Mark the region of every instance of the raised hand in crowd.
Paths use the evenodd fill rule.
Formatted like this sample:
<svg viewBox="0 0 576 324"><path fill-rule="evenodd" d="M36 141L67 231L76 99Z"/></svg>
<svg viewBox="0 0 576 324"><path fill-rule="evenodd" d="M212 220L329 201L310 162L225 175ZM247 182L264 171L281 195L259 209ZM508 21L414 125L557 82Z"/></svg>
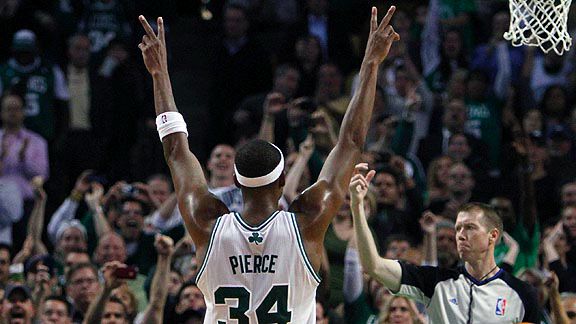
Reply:
<svg viewBox="0 0 576 324"><path fill-rule="evenodd" d="M505 264L509 267L509 270L513 268L513 267L516 262L516 260L520 251L520 248L518 243L509 233L505 232L503 232L502 237L504 244L508 247L508 251L504 257L502 261Z"/></svg>
<svg viewBox="0 0 576 324"><path fill-rule="evenodd" d="M298 190L302 176L306 168L308 162L314 151L315 147L314 142L314 138L309 134L307 138L300 144L298 156L293 164L286 177L286 181L285 185L283 189L283 194L289 203L293 201L295 197L299 194Z"/></svg>
<svg viewBox="0 0 576 324"><path fill-rule="evenodd" d="M92 324L101 323L102 321L106 305L111 295L113 290L119 287L125 283L125 280L118 278L116 274L117 269L127 267L127 265L117 261L113 261L105 264L100 270L104 279L104 284L96 298L91 302L83 322L85 324Z"/></svg>
<svg viewBox="0 0 576 324"><path fill-rule="evenodd" d="M86 193L90 188L90 183L89 179L93 172L92 170L84 170L77 179L75 183L74 187L72 191L71 196L74 200L78 201L82 200L82 199Z"/></svg>
<svg viewBox="0 0 576 324"><path fill-rule="evenodd" d="M437 253L437 241L436 226L440 218L433 213L429 211L425 211L422 216L419 220L420 225L424 233L424 260L426 263L426 265L430 265L435 266L438 264Z"/></svg>
<svg viewBox="0 0 576 324"><path fill-rule="evenodd" d="M554 324L567 324L572 323L568 317L564 308L559 290L559 279L555 272L551 272L548 277L544 283L549 298L550 308Z"/></svg>

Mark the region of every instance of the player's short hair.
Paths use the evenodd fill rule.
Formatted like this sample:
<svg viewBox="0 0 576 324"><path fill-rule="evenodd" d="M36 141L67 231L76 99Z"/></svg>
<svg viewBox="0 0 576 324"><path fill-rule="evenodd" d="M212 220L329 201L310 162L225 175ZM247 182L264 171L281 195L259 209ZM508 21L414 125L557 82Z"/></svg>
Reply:
<svg viewBox="0 0 576 324"><path fill-rule="evenodd" d="M251 178L255 178L267 175L276 168L281 159L281 154L276 147L266 141L257 139L248 142L239 149L235 157L235 165L238 173L245 177Z"/></svg>
<svg viewBox="0 0 576 324"><path fill-rule="evenodd" d="M502 236L503 232L503 223L501 218L496 210L491 206L487 204L475 202L467 203L458 210L458 213L463 212L478 212L482 215L481 219L482 223L486 226L487 230L489 231L495 228L499 231L499 234L497 240Z"/></svg>

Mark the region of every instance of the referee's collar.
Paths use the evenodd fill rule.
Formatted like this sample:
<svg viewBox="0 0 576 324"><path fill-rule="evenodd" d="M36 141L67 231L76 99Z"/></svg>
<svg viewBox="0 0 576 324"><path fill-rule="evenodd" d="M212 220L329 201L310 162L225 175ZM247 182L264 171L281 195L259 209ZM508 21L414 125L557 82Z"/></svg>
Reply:
<svg viewBox="0 0 576 324"><path fill-rule="evenodd" d="M480 281L475 278L470 274L469 274L464 265L463 265L461 266L460 267L460 272L471 281L474 285L479 286L484 285L492 281L501 277L504 272L505 271L501 268L492 276L481 281Z"/></svg>

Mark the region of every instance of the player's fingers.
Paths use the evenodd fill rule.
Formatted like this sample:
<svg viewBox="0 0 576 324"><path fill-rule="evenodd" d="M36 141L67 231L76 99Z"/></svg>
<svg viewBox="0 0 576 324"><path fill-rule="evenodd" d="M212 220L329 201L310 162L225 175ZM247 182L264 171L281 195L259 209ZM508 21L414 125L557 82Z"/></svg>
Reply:
<svg viewBox="0 0 576 324"><path fill-rule="evenodd" d="M142 14L141 16L140 14L139 19L142 25L145 30L147 35L152 38L155 38L156 36L152 28L149 24L146 19Z"/></svg>
<svg viewBox="0 0 576 324"><path fill-rule="evenodd" d="M371 33L375 31L378 27L377 16L377 9L376 7L372 7L371 15L370 30Z"/></svg>
<svg viewBox="0 0 576 324"><path fill-rule="evenodd" d="M382 28L388 25L391 20L396 8L395 6L391 6L388 11L386 15L383 19L381 23L379 28Z"/></svg>
<svg viewBox="0 0 576 324"><path fill-rule="evenodd" d="M162 43L165 43L165 31L164 27L163 18L162 17L158 17L157 21L158 29L158 37Z"/></svg>

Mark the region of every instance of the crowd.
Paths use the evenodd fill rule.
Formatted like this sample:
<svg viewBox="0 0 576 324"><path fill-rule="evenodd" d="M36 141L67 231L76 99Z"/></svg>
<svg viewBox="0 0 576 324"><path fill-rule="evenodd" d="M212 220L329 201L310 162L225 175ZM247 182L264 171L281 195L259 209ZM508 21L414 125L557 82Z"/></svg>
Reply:
<svg viewBox="0 0 576 324"><path fill-rule="evenodd" d="M191 147L204 162L210 189L232 211L243 211L242 194L233 182L235 148L257 137L276 144L286 155L287 178L279 208L284 209L318 177L322 164L338 138L339 125L359 81L357 76L368 33L371 2L347 0L218 1L38 0L0 0L0 323L201 323L206 304L193 279L203 260L196 260L194 245L183 225L154 123L153 90L136 46L143 35L136 16L164 17L176 100L189 125ZM576 323L576 57L571 51L562 56L529 47L513 47L502 38L510 20L507 1L458 0L400 1L392 24L401 37L380 69L373 115L363 158L377 172L363 206L381 256L421 265L436 265L443 268L459 266L454 223L457 210L469 202L486 202L496 209L503 221L505 234L495 250L496 263L503 269L534 286L538 292L541 323ZM357 251L349 202L337 214L327 232L316 314L317 323L427 323L424 306L392 295L376 281L364 275Z"/></svg>

